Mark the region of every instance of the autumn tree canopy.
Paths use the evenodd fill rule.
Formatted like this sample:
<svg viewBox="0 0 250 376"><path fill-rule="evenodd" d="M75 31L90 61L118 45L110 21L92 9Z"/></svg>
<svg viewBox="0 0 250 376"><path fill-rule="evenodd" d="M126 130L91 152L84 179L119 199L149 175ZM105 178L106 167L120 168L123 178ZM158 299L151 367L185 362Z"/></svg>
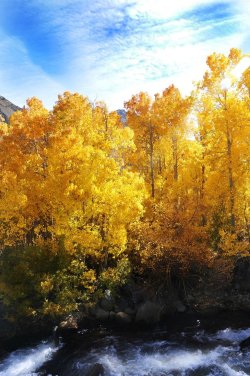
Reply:
<svg viewBox="0 0 250 376"><path fill-rule="evenodd" d="M157 278L186 277L193 272L209 266L216 257L236 259L249 254L250 230L250 191L249 186L250 146L250 68L244 70L239 78L234 71L245 56L238 49L232 49L228 56L214 53L207 60L207 69L201 81L195 84L192 94L185 98L173 84L152 99L148 93L140 92L125 103L127 122L123 124L118 114L109 111L103 102L92 103L85 97L67 92L59 96L53 110L47 111L39 99L31 98L24 109L13 114L8 125L1 121L0 128L0 247L2 254L2 272L0 276L0 289L10 301L21 299L27 312L60 313L77 308L80 303L98 290L124 283L132 269L145 276L153 275ZM29 277L35 283L30 291ZM18 268L9 268L16 261Z"/></svg>

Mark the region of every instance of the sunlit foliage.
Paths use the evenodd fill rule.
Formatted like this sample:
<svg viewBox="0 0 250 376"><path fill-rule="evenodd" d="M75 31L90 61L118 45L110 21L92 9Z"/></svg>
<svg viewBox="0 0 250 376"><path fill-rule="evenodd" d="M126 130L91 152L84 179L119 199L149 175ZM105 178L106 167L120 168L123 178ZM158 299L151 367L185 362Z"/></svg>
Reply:
<svg viewBox="0 0 250 376"><path fill-rule="evenodd" d="M184 98L174 84L152 98L145 92L134 95L125 104L127 120L124 125L116 112L109 112L103 102L92 103L85 97L67 92L60 96L52 111L47 111L37 98L28 99L26 108L13 114L9 125L0 122L0 235L1 261L0 290L7 305L29 314L61 315L77 309L106 289L115 292L118 286L124 285L132 271L154 279L188 278L213 264L215 259L232 260L249 255L250 227L250 191L249 187L250 145L250 69L245 70L240 77L234 77L234 70L245 56L238 50L232 49L228 56L214 53L206 59L208 67L202 80L196 84L190 96Z"/></svg>

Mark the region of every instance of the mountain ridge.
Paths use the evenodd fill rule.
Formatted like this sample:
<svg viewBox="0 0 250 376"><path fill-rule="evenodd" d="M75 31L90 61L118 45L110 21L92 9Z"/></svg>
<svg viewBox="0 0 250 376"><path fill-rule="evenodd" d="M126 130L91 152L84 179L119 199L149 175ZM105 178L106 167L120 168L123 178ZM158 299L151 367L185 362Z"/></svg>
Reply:
<svg viewBox="0 0 250 376"><path fill-rule="evenodd" d="M16 111L21 110L21 108L14 104L10 101L4 97L2 96L0 96L0 114L3 118L5 122L9 123L9 119L12 114Z"/></svg>

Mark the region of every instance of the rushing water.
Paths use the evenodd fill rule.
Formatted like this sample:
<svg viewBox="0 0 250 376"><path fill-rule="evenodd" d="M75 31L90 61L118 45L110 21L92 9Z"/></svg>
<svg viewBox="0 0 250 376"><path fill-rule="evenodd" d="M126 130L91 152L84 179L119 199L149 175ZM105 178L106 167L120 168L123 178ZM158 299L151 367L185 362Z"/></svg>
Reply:
<svg viewBox="0 0 250 376"><path fill-rule="evenodd" d="M207 326L196 320L191 323L185 323L176 327L170 324L150 330L141 330L137 328L128 331L102 327L82 330L66 340L58 348L49 342L45 342L31 348L26 348L14 352L0 362L0 376L40 376L51 375L66 376L87 375L122 376L244 376L250 375L250 348L241 351L239 343L250 336L250 330L247 326L241 327L230 326L221 325L221 330L213 325Z"/></svg>
<svg viewBox="0 0 250 376"><path fill-rule="evenodd" d="M12 353L5 359L0 363L0 376L28 376L35 375L35 371L40 367L48 360L49 360L58 349L51 343L47 343L45 342L40 344L33 348L28 348L16 351Z"/></svg>

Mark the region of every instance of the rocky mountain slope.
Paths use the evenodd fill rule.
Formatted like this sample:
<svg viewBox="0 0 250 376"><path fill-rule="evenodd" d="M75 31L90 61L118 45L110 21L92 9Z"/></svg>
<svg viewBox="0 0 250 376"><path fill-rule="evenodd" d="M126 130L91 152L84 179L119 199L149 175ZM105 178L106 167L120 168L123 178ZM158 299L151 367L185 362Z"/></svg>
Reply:
<svg viewBox="0 0 250 376"><path fill-rule="evenodd" d="M2 96L0 96L0 115L3 117L4 121L9 122L9 119L12 113L16 111L21 109L21 108L17 106Z"/></svg>

